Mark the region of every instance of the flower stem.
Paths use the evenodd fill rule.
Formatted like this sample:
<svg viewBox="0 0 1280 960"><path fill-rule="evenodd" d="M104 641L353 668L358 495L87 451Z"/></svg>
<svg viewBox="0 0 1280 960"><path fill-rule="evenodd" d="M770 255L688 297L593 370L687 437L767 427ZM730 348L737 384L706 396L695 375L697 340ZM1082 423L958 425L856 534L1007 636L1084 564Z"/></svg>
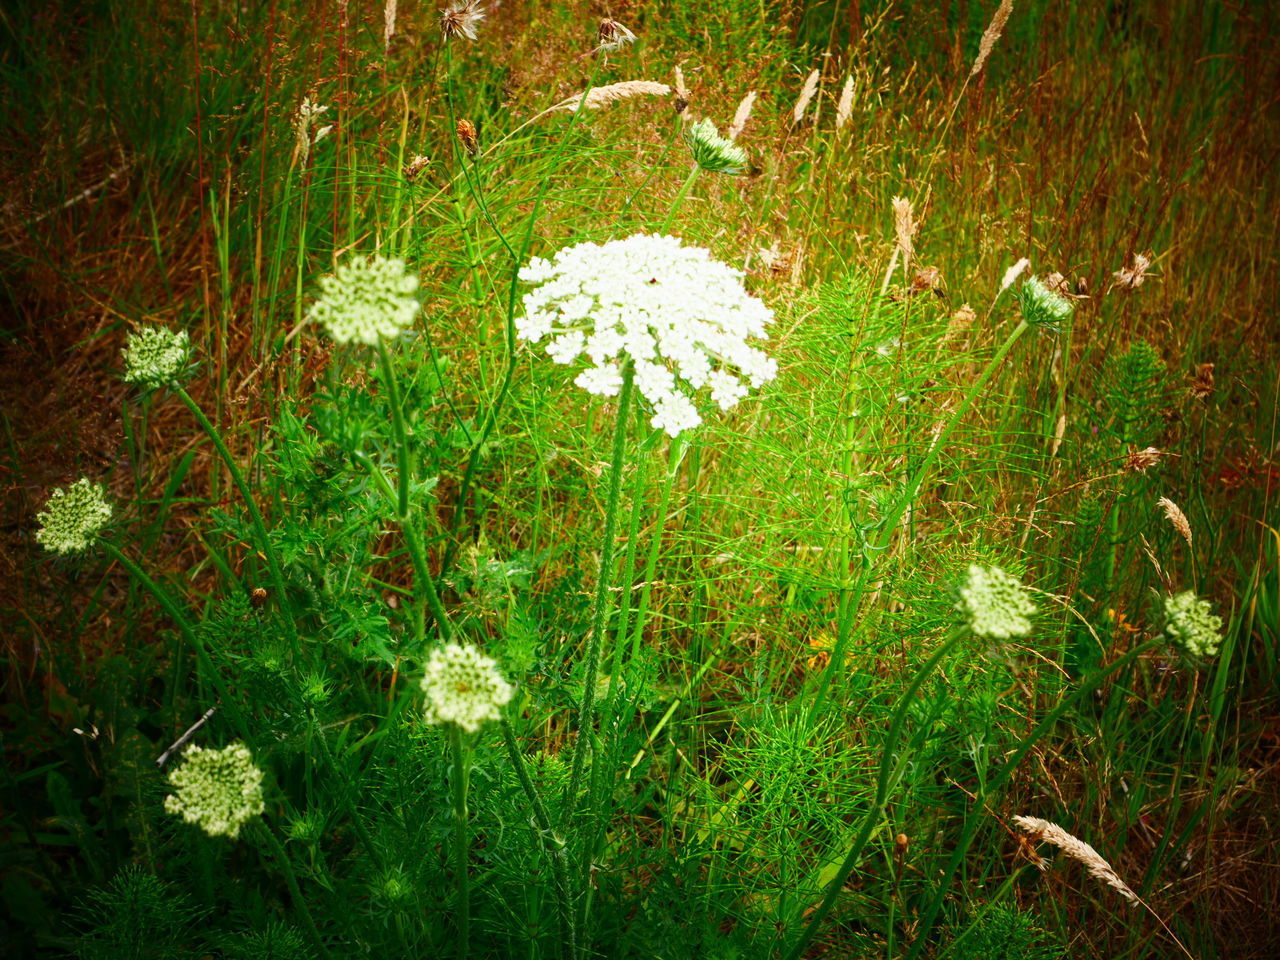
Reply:
<svg viewBox="0 0 1280 960"><path fill-rule="evenodd" d="M563 960L573 960L576 956L576 930L565 862L565 843L563 838L554 832L550 817L542 799L528 774L526 762L509 721L504 717L500 723L505 745L520 783L532 806L535 823L551 863L560 916L561 940L560 954Z"/></svg>
<svg viewBox="0 0 1280 960"><path fill-rule="evenodd" d="M213 664L203 643L173 599L134 561L109 540L100 539L96 542L108 555L126 569L133 578L145 589L152 594L175 624L185 640L196 652L198 662L214 688L220 703L225 707L241 737L252 746L254 742L236 701L230 695L221 675Z"/></svg>
<svg viewBox="0 0 1280 960"><path fill-rule="evenodd" d="M593 717L595 686L607 613L622 475L625 463L628 418L634 383L634 364L628 359L624 364L615 423L610 468L610 481L601 549L598 580L590 634L588 638L583 691L578 720L578 735L575 745L570 779L562 817L565 822L572 816L580 784Z"/></svg>
<svg viewBox="0 0 1280 960"><path fill-rule="evenodd" d="M664 219L659 232L663 234L667 233L677 212L689 194L700 173L701 168L696 164L694 164L673 201Z"/></svg>
<svg viewBox="0 0 1280 960"><path fill-rule="evenodd" d="M209 437L226 466L248 510L263 555L267 562L273 587L276 592L288 636L296 659L299 652L299 643L296 628L290 610L281 567L261 513L246 481L235 460L226 446L217 428L212 424L199 406L183 387L175 384L171 388L188 408L201 427Z"/></svg>
<svg viewBox="0 0 1280 960"><path fill-rule="evenodd" d="M385 382L388 389L397 454L398 476L396 505L398 517L407 518L409 503L409 492L413 469L412 455L407 442L402 405L398 384L389 354L384 340L379 339L378 348Z"/></svg>
<svg viewBox="0 0 1280 960"><path fill-rule="evenodd" d="M312 914L301 892L290 857L272 830L264 823L260 822L257 832L263 837L284 873L290 892L290 896L302 915L307 934L317 952L324 957L329 957L330 953L322 940Z"/></svg>
<svg viewBox="0 0 1280 960"><path fill-rule="evenodd" d="M469 831L467 804L470 759L464 743L461 729L455 724L449 724L449 734L454 764L452 789L455 820L454 854L455 862L455 878L457 886L458 955L461 960L469 960L470 955L469 940L469 877L468 873Z"/></svg>

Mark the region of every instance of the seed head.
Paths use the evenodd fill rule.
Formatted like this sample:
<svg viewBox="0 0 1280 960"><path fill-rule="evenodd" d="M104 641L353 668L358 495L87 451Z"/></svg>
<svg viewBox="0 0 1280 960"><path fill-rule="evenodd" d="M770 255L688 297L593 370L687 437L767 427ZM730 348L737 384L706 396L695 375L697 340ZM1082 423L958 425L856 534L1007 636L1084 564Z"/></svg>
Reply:
<svg viewBox="0 0 1280 960"><path fill-rule="evenodd" d="M635 42L636 36L632 31L619 22L609 17L605 17L599 22L597 30L597 39L598 43L595 52L607 52L617 50L628 44Z"/></svg>
<svg viewBox="0 0 1280 960"><path fill-rule="evenodd" d="M149 389L162 386L179 379L186 367L190 347L188 334L184 331L176 332L157 326L148 326L128 335L124 355L125 371L123 378L126 382L135 383Z"/></svg>
<svg viewBox="0 0 1280 960"><path fill-rule="evenodd" d="M1214 373L1215 363L1202 363L1196 366L1196 371L1190 382L1189 391L1192 397L1198 400L1204 400L1211 396L1215 387Z"/></svg>
<svg viewBox="0 0 1280 960"><path fill-rule="evenodd" d="M1113 273L1116 286L1122 289L1134 290L1143 285L1147 276L1147 272L1151 265L1151 257L1147 255L1134 253L1131 266L1120 270Z"/></svg>
<svg viewBox="0 0 1280 960"><path fill-rule="evenodd" d="M476 26L485 16L478 0L456 0L439 12L439 27L446 41L457 36L461 36L473 41L477 39Z"/></svg>
<svg viewBox="0 0 1280 960"><path fill-rule="evenodd" d="M1132 448L1126 456L1124 462L1124 469L1128 472L1143 472L1160 462L1161 457L1165 456L1164 452L1155 447L1148 447L1140 450Z"/></svg>
<svg viewBox="0 0 1280 960"><path fill-rule="evenodd" d="M731 140L720 135L713 121L706 117L686 130L685 138L691 150L695 163L706 172L739 175L746 169L748 158L746 151Z"/></svg>
<svg viewBox="0 0 1280 960"><path fill-rule="evenodd" d="M337 268L334 274L320 278L321 295L310 311L309 319L323 326L337 343L356 342L375 346L384 338L393 338L412 325L419 308L415 295L419 278L407 272L402 260L376 257L371 260L355 259Z"/></svg>
<svg viewBox="0 0 1280 960"><path fill-rule="evenodd" d="M250 751L243 743L233 743L222 749L211 749L195 746L188 749L183 763L169 774L169 781L175 792L164 799L166 812L180 816L186 821L199 827L209 835L236 838L244 824L265 810L262 787L264 774L254 763Z"/></svg>
<svg viewBox="0 0 1280 960"><path fill-rule="evenodd" d="M1199 598L1194 591L1186 591L1164 599L1165 624L1164 633L1169 640L1191 655L1197 657L1209 657L1217 653L1221 640L1222 619L1211 613L1211 603Z"/></svg>
<svg viewBox="0 0 1280 960"><path fill-rule="evenodd" d="M1004 640L1027 636L1033 628L1028 618L1037 611L1021 582L997 566L986 567L970 565L966 582L960 588L960 600L956 608L964 614L974 635Z"/></svg>
<svg viewBox="0 0 1280 960"><path fill-rule="evenodd" d="M479 155L478 133L474 124L468 119L458 119L456 126L456 132L460 143L465 151L470 157L474 158Z"/></svg>
<svg viewBox="0 0 1280 960"><path fill-rule="evenodd" d="M46 504L45 510L36 516L41 525L34 538L51 552L62 554L78 553L87 549L111 517L111 509L106 500L104 487L83 477L66 489L56 489Z"/></svg>
<svg viewBox="0 0 1280 960"><path fill-rule="evenodd" d="M842 129L850 119L853 105L854 83L854 78L851 74L846 80L837 105L835 125L837 130Z"/></svg>
<svg viewBox="0 0 1280 960"><path fill-rule="evenodd" d="M1051 330L1057 330L1060 324L1071 316L1074 307L1071 301L1052 290L1036 277L1032 275L1017 291L1018 300L1025 320L1030 324Z"/></svg>
<svg viewBox="0 0 1280 960"><path fill-rule="evenodd" d="M427 662L421 685L426 695L425 713L427 722L433 724L453 723L467 732L476 732L484 722L500 720L502 707L510 701L514 690L497 671L495 661L484 655L475 647L449 643L432 651Z"/></svg>

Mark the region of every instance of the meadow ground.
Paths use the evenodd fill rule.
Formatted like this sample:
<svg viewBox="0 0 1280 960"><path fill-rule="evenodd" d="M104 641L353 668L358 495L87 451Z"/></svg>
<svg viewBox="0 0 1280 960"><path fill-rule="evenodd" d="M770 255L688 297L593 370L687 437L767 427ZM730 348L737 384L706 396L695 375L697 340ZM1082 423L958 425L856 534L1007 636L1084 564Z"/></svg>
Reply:
<svg viewBox="0 0 1280 960"><path fill-rule="evenodd" d="M295 958L374 956L752 958L1258 959L1280 956L1280 625L1277 268L1280 8L1266 2L763 0L431 3L16 1L0 12L0 411L3 421L0 937L9 956Z"/></svg>

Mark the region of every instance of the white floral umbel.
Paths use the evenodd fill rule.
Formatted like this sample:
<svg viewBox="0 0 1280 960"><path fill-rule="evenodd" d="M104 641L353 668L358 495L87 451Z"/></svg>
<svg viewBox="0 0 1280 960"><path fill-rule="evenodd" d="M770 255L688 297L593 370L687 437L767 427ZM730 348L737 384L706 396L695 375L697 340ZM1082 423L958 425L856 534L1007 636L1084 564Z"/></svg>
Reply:
<svg viewBox="0 0 1280 960"><path fill-rule="evenodd" d="M86 550L111 517L111 508L106 499L104 487L84 477L65 489L55 489L44 510L36 516L42 527L36 532L35 539L52 552L60 554L80 553Z"/></svg>
<svg viewBox="0 0 1280 960"><path fill-rule="evenodd" d="M1221 632L1223 624L1221 617L1211 614L1211 603L1198 597L1194 591L1185 591L1174 596L1166 597L1164 601L1165 627L1163 632L1167 638L1192 656L1203 658L1215 655L1218 651L1222 638Z"/></svg>
<svg viewBox="0 0 1280 960"><path fill-rule="evenodd" d="M687 246L672 236L639 234L602 244L582 243L563 248L550 260L536 258L520 271L520 280L537 286L523 297L524 315L516 319L517 335L533 344L550 337L545 351L559 364L572 364L584 353L591 363L574 381L590 393L613 397L622 385L622 363L634 362L636 388L653 405L652 425L674 437L702 422L689 393L707 386L720 409L733 408L749 391L776 377L777 363L747 340L752 337L763 339L774 312L744 289L741 272L713 259L707 249Z"/></svg>
<svg viewBox="0 0 1280 960"><path fill-rule="evenodd" d="M454 724L470 733L476 732L483 723L501 719L501 708L509 702L514 691L497 670L495 661L481 653L477 647L449 643L432 651L427 661L421 685L426 695L425 716L430 724Z"/></svg>
<svg viewBox="0 0 1280 960"><path fill-rule="evenodd" d="M149 388L159 387L179 379L186 366L190 349L189 337L185 331L175 332L163 327L149 326L129 334L124 353L125 370L123 378L126 382L136 383Z"/></svg>
<svg viewBox="0 0 1280 960"><path fill-rule="evenodd" d="M169 775L169 781L175 792L164 799L166 812L180 816L186 821L199 827L210 836L238 837L242 826L265 810L262 787L264 774L256 765L248 748L243 743L233 743L221 749L212 749L195 746L188 749L183 763Z"/></svg>
<svg viewBox="0 0 1280 960"><path fill-rule="evenodd" d="M404 261L379 257L370 260L356 259L339 266L333 274L320 278L321 295L309 313L309 319L324 326L331 337L339 343L357 342L376 346L383 338L393 338L412 325L419 309L417 297L418 277L407 272Z"/></svg>
<svg viewBox="0 0 1280 960"><path fill-rule="evenodd" d="M970 565L966 580L959 590L960 598L957 609L964 614L974 635L999 640L1007 640L1028 635L1033 627L1029 619L1037 610L1022 583L999 567Z"/></svg>

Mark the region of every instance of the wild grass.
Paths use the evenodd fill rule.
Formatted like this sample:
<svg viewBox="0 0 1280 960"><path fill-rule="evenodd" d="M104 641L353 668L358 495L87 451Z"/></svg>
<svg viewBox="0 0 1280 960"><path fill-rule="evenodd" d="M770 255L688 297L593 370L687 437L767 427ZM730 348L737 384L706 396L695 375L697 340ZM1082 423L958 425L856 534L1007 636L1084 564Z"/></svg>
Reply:
<svg viewBox="0 0 1280 960"><path fill-rule="evenodd" d="M1271 958L1280 942L1276 802L1280 635L1276 439L1276 12L1267 4L946 3L927 12L892 2L488 4L474 40L441 37L433 5L14 3L0 17L4 470L3 928L15 956L927 957ZM572 385L573 373L515 338L523 264L573 243L616 239L668 231L735 267L776 314L767 347L778 378L678 440ZM173 744L202 718L189 741L211 748L242 740L266 774L265 809L237 841L209 836L164 811ZM335 345L308 317L324 273L373 253L403 259L420 282L413 334L377 348ZM485 649L517 691L503 718L470 737L425 722L419 681L431 650L451 637ZM1031 636L998 642L963 628L955 591L972 563L1009 570L1037 604ZM33 538L50 493L85 475L107 486L115 515L94 550L53 558ZM144 392L121 381L126 334L154 324L191 335L195 368L179 387ZM1191 589L1225 621L1218 654L1197 661L1164 640L1163 598ZM1149 910L1064 863L1045 873L1016 816L1049 824L1093 853ZM1042 280L1056 273L1075 308L1057 330L1024 324L1029 309L1000 279L1023 256ZM696 169L683 132L708 117L749 156L739 177ZM600 52L599 16L616 16L638 41Z"/></svg>

